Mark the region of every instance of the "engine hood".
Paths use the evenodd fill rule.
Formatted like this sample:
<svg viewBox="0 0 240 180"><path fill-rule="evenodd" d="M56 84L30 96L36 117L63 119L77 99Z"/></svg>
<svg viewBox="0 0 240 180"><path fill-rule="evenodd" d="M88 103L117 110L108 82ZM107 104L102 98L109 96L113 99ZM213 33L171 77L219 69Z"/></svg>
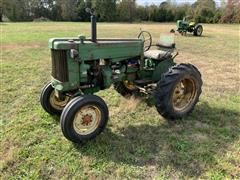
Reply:
<svg viewBox="0 0 240 180"><path fill-rule="evenodd" d="M62 50L75 49L77 48L80 43L80 40L75 38L51 38L50 40L49 38L49 42L48 44L50 49Z"/></svg>

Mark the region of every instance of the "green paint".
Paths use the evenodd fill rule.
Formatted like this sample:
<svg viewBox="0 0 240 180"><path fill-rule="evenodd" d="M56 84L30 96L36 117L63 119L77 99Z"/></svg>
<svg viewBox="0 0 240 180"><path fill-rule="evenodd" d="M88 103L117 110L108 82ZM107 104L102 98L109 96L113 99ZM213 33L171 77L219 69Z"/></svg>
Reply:
<svg viewBox="0 0 240 180"><path fill-rule="evenodd" d="M49 48L56 49L67 50L68 74L69 78L69 82L61 82L55 79L52 79L52 84L55 89L61 92L65 92L73 90L79 90L79 94L92 94L98 91L103 88L109 88L113 82L121 81L125 80L134 81L134 76L127 76L127 74L136 73L138 78L143 79L151 79L155 82L159 81L163 73L167 71L170 67L174 65L173 59L168 59L164 61L160 61L149 59L143 59L143 44L142 40L137 39L125 40L99 40L98 43L93 43L88 40L86 40L84 36L80 36L81 39L76 38L72 38L52 39L49 40ZM107 63L106 65L101 65L101 74L103 79L103 83L102 87L95 87L84 89L80 89L82 83L87 83L89 79L88 79L90 67L89 61L97 60L97 62L102 59L105 59ZM110 64L113 63L124 62L129 59L135 59L141 61L140 67L127 67L127 64L121 66L120 69L116 70L111 69ZM72 59L70 55L71 49L74 49L78 51L78 56Z"/></svg>
<svg viewBox="0 0 240 180"><path fill-rule="evenodd" d="M163 61L162 61L158 64L153 72L152 76L152 80L155 81L155 82L160 80L163 73L167 72L169 68L175 65L176 63L171 59L167 59Z"/></svg>
<svg viewBox="0 0 240 180"><path fill-rule="evenodd" d="M143 43L140 39L122 40L111 40L107 41L105 40L101 40L97 43L93 43L88 40L86 40L84 36L80 36L80 40L76 38L54 38L49 40L49 48L52 49L63 50L67 50L67 56L69 78L69 82L61 82L55 79L52 80L52 83L55 89L59 91L65 91L74 90L78 88L80 84L87 82L87 72L91 66L85 63L92 60L107 59L111 59L111 62L117 62L128 59L133 57L137 57L141 56L143 52L142 51ZM104 82L104 87L109 88L112 83L112 70L107 66L102 67L102 71ZM79 51L79 55L75 60L70 57L70 49L75 49ZM125 77L126 68L120 70L121 72L119 76L121 80Z"/></svg>
<svg viewBox="0 0 240 180"><path fill-rule="evenodd" d="M93 43L89 42L89 41L84 44L80 44L79 47L79 59L82 61L94 60L99 59L128 59L134 57L140 56L142 52L142 41L137 39L135 40L137 41L131 41L127 42L121 41L99 41L99 43Z"/></svg>
<svg viewBox="0 0 240 180"><path fill-rule="evenodd" d="M84 61L82 61L82 63L80 65L80 72L79 70L80 75L79 73L80 78L80 82L87 82L87 78L88 76L87 72L90 68L90 65L84 63Z"/></svg>
<svg viewBox="0 0 240 180"><path fill-rule="evenodd" d="M183 20L178 20L177 23L177 31L182 32L190 32L190 33L194 31L195 27L197 24L196 22L189 22L185 19L187 18L183 18Z"/></svg>
<svg viewBox="0 0 240 180"><path fill-rule="evenodd" d="M71 49L72 43L69 42L69 40L74 40L75 46L78 47L80 43L80 40L76 38L52 38L51 40L50 38L48 45L50 49L55 49L62 50Z"/></svg>
<svg viewBox="0 0 240 180"><path fill-rule="evenodd" d="M147 69L151 70L154 69L156 65L154 61L151 59L145 59L144 65L144 69L149 70Z"/></svg>
<svg viewBox="0 0 240 180"><path fill-rule="evenodd" d="M71 81L71 85L72 87L76 87L78 86L78 82L80 81L79 71L80 67L79 66L79 62L74 59L73 60L70 56L70 52L68 50L67 55L68 56L67 59L68 64L69 78L70 83Z"/></svg>
<svg viewBox="0 0 240 180"><path fill-rule="evenodd" d="M110 67L108 66L103 66L102 69L102 73L103 77L104 85L105 88L109 88L112 84L112 71Z"/></svg>
<svg viewBox="0 0 240 180"><path fill-rule="evenodd" d="M101 90L100 89L99 87L93 87L95 88L90 88L82 90L84 94L93 94Z"/></svg>

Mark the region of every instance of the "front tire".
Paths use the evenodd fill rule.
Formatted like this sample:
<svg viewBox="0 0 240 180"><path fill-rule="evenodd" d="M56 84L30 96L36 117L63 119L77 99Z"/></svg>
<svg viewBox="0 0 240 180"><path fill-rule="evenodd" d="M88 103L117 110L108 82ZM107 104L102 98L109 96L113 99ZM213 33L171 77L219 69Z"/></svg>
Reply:
<svg viewBox="0 0 240 180"><path fill-rule="evenodd" d="M164 117L171 120L181 118L187 115L192 112L195 106L199 99L199 97L202 91L201 89L202 85L202 81L200 72L198 71L196 67L190 64L181 64L174 66L167 72L163 74L162 79L158 82L156 90L155 89L156 107L157 111Z"/></svg>
<svg viewBox="0 0 240 180"><path fill-rule="evenodd" d="M54 89L49 81L43 88L40 97L40 101L41 105L45 111L49 113L51 115L55 115L60 116L62 112L63 109L70 100L70 97L66 96L65 95L63 100L58 99L55 95Z"/></svg>
<svg viewBox="0 0 240 180"><path fill-rule="evenodd" d="M108 108L104 101L99 97L94 95L83 95L85 96L80 96L75 98L71 100L67 106L64 109L60 119L61 128L64 136L69 140L75 143L81 143L85 141L90 140L94 138L103 131L108 121L109 115Z"/></svg>

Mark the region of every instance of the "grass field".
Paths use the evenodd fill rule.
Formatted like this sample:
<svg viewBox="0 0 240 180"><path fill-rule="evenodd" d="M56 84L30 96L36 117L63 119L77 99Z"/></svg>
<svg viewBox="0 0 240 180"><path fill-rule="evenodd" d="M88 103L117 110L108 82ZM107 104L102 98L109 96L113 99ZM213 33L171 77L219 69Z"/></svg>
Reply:
<svg viewBox="0 0 240 180"><path fill-rule="evenodd" d="M112 88L98 93L109 104L110 120L104 132L94 140L83 145L72 144L64 138L61 132L58 118L49 116L41 107L39 101L39 94L44 84L50 80L51 63L49 50L47 46L48 39L52 37L67 37L82 34L89 35L91 25L87 23L50 23L5 23L0 25L1 31L1 88L0 111L1 117L0 140L0 179L131 179L186 179L190 178L213 179L240 179L240 64L240 35L239 25L204 25L204 32L203 37L194 37L190 35L186 37L176 35L176 43L180 54L177 58L177 62L189 62L195 64L202 73L204 83L202 96L193 113L186 118L175 122L169 122L159 116L155 108L147 106L145 102L129 100L123 100ZM172 24L110 24L100 23L98 29L100 37L137 37L140 28L150 31L156 41L161 33L167 32L176 25Z"/></svg>

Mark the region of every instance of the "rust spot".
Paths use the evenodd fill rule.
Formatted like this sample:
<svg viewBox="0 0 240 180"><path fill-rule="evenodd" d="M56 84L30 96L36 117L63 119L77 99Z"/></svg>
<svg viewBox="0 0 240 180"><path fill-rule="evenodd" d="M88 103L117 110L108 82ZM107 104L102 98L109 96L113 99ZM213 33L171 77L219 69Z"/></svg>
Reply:
<svg viewBox="0 0 240 180"><path fill-rule="evenodd" d="M92 116L88 115L87 115L83 117L83 120L82 125L88 126L92 121Z"/></svg>

